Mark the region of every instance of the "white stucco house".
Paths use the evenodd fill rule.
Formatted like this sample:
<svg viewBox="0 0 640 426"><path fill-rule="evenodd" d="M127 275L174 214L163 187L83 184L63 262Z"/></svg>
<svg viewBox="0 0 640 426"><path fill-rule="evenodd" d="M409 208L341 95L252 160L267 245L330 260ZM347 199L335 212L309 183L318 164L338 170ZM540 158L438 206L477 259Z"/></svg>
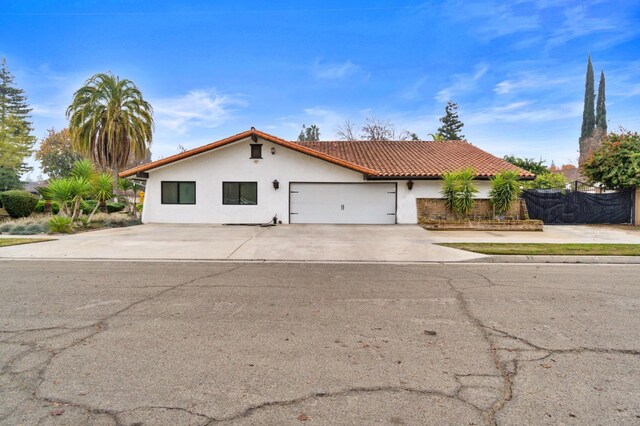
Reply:
<svg viewBox="0 0 640 426"><path fill-rule="evenodd" d="M479 199L488 197L490 177L505 169L517 170L523 178L533 178L531 174L464 141L354 141L298 142L287 141L252 128L252 129L213 143L124 171L120 177L147 180L142 218L144 223L190 223L261 224L276 221L284 223L376 224L417 224L416 198L439 198L441 174L471 166L478 172Z"/></svg>

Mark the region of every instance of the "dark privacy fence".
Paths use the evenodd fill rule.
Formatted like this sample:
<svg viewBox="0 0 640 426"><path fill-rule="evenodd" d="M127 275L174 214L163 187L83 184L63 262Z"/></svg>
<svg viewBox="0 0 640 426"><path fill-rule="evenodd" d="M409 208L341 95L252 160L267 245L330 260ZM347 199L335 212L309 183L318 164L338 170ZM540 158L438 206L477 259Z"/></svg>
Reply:
<svg viewBox="0 0 640 426"><path fill-rule="evenodd" d="M525 190L521 196L525 201L530 219L540 219L546 224L631 224L633 220L634 191L628 190L615 192L597 193L601 189L573 184L571 190L561 189Z"/></svg>

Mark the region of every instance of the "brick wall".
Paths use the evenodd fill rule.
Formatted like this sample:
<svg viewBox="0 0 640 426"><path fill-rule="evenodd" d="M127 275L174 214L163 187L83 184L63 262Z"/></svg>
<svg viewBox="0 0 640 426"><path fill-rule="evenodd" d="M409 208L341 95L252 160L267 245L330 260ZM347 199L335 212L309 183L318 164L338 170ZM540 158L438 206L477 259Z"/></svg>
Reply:
<svg viewBox="0 0 640 426"><path fill-rule="evenodd" d="M457 219L455 213L451 213L446 207L444 200L439 198L416 198L417 207L418 223L425 220L442 219ZM489 199L475 199L472 213L470 216L471 219L479 220L494 219L493 209ZM512 206L505 216L509 218L523 220L528 219L528 214L524 200L518 199Z"/></svg>

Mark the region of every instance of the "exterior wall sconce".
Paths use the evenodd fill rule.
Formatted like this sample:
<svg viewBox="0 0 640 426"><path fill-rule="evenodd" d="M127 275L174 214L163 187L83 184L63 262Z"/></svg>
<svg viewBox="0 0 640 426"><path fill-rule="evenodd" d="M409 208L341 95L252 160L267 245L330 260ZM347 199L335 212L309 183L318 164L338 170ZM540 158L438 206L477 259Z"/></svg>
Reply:
<svg viewBox="0 0 640 426"><path fill-rule="evenodd" d="M272 182L274 190L280 189L279 188L279 181L277 179Z"/></svg>
<svg viewBox="0 0 640 426"><path fill-rule="evenodd" d="M411 191L413 187L414 183L412 180L408 180L410 181L407 181L407 187L409 191Z"/></svg>
<svg viewBox="0 0 640 426"><path fill-rule="evenodd" d="M276 148L275 147L271 147L270 151L272 155L275 155L276 151Z"/></svg>

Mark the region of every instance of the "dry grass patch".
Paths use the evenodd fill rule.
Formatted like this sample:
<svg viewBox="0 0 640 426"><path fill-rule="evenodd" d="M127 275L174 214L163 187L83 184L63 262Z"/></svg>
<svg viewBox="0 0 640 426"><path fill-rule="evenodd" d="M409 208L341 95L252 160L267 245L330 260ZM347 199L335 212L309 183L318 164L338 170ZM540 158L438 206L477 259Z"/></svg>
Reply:
<svg viewBox="0 0 640 426"><path fill-rule="evenodd" d="M640 244L613 244L591 243L572 244L550 243L441 243L437 245L479 253L493 255L578 255L601 256L640 256Z"/></svg>
<svg viewBox="0 0 640 426"><path fill-rule="evenodd" d="M15 245L27 244L40 242L53 241L53 239L47 239L25 238L0 238L0 247L3 247Z"/></svg>

